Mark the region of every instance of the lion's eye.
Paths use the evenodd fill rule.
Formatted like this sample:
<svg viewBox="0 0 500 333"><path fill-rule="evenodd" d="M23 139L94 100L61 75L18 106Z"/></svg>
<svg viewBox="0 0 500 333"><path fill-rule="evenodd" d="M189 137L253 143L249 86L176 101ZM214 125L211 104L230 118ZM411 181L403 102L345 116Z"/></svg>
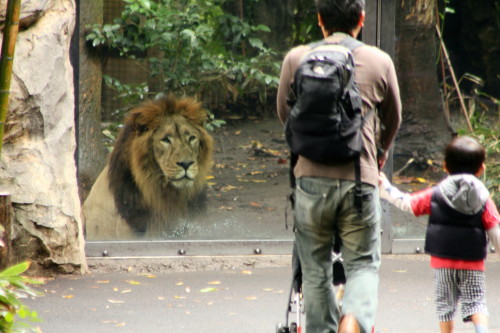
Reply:
<svg viewBox="0 0 500 333"><path fill-rule="evenodd" d="M170 144L171 142L170 138L167 136L166 136L162 138L161 141L167 144Z"/></svg>
<svg viewBox="0 0 500 333"><path fill-rule="evenodd" d="M191 143L194 143L196 141L197 137L193 135L191 135L188 137L188 141Z"/></svg>

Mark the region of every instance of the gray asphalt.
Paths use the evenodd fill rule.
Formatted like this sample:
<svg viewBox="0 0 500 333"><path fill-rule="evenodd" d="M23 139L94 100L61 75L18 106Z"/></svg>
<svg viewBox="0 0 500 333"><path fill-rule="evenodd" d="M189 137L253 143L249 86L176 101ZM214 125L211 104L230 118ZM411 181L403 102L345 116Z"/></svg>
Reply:
<svg viewBox="0 0 500 333"><path fill-rule="evenodd" d="M155 332L244 332L255 333L274 332L277 322L284 322L291 279L291 267L268 267L184 272L133 273L125 272L98 273L80 276L61 276L37 288L43 292L43 296L24 301L32 310L36 310L43 322L35 324L45 333ZM434 311L432 285L432 272L426 255L386 255L383 259L380 278L379 308L376 320L376 332L416 333L438 332ZM500 332L500 262L495 258L487 261L487 294L490 313L490 332ZM474 332L472 325L457 321L457 332Z"/></svg>

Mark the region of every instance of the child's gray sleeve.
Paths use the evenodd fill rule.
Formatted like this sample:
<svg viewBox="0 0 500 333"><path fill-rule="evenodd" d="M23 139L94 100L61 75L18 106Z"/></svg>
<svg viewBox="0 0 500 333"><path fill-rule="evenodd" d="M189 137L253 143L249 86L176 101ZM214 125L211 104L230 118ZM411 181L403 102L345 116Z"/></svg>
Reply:
<svg viewBox="0 0 500 333"><path fill-rule="evenodd" d="M498 225L486 231L489 239L495 248L497 254L500 256L500 230L498 226Z"/></svg>
<svg viewBox="0 0 500 333"><path fill-rule="evenodd" d="M401 192L400 190L393 186L391 184L385 177L379 187L380 191L380 195L382 199L386 200L393 205L402 210L413 214L412 207L411 209L410 195L406 193Z"/></svg>

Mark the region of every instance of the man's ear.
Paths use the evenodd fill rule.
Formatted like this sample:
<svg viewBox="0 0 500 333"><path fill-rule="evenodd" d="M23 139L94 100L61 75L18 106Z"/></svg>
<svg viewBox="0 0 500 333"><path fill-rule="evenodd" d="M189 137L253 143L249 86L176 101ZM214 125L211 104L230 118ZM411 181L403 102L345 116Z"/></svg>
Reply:
<svg viewBox="0 0 500 333"><path fill-rule="evenodd" d="M476 173L475 176L476 174L476 178L477 177L481 176L486 169L486 167L485 163L482 163L481 167L479 169Z"/></svg>
<svg viewBox="0 0 500 333"><path fill-rule="evenodd" d="M365 16L366 14L364 10L363 10L360 16L358 24L358 27L362 27L364 26Z"/></svg>

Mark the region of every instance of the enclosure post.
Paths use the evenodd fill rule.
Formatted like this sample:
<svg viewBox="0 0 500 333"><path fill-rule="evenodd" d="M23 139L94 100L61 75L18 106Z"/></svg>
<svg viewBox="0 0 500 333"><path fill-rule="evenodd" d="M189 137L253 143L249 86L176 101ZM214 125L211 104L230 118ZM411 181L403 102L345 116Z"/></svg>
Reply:
<svg viewBox="0 0 500 333"><path fill-rule="evenodd" d="M11 240L12 234L11 235L13 213L10 194L0 193L0 270L5 269L10 263Z"/></svg>
<svg viewBox="0 0 500 333"><path fill-rule="evenodd" d="M5 124L7 114L10 91L11 76L12 72L14 54L16 41L18 32L21 0L8 0L7 5L6 19L4 28L0 64L0 155L2 150Z"/></svg>

